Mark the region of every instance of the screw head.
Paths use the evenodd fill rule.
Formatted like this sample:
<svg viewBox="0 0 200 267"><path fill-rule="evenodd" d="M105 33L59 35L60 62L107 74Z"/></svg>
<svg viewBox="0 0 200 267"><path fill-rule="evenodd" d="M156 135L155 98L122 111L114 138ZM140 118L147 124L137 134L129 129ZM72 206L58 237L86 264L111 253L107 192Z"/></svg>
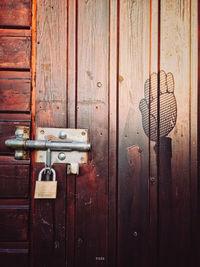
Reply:
<svg viewBox="0 0 200 267"><path fill-rule="evenodd" d="M25 153L24 155L24 151L15 151L15 159L19 160L24 159Z"/></svg>
<svg viewBox="0 0 200 267"><path fill-rule="evenodd" d="M15 136L19 138L22 138L24 134L24 130L19 128L15 131Z"/></svg>
<svg viewBox="0 0 200 267"><path fill-rule="evenodd" d="M97 87L100 87L98 88L102 87L102 83L101 82L97 82Z"/></svg>
<svg viewBox="0 0 200 267"><path fill-rule="evenodd" d="M138 232L135 231L133 234L134 237L137 237L138 236Z"/></svg>
<svg viewBox="0 0 200 267"><path fill-rule="evenodd" d="M68 136L67 135L65 131L60 131L59 133L59 137L60 139L64 139Z"/></svg>
<svg viewBox="0 0 200 267"><path fill-rule="evenodd" d="M58 155L58 159L62 161L66 159L66 154L64 152L60 152Z"/></svg>
<svg viewBox="0 0 200 267"><path fill-rule="evenodd" d="M154 177L150 177L150 182L151 184L155 184L156 182L156 178Z"/></svg>

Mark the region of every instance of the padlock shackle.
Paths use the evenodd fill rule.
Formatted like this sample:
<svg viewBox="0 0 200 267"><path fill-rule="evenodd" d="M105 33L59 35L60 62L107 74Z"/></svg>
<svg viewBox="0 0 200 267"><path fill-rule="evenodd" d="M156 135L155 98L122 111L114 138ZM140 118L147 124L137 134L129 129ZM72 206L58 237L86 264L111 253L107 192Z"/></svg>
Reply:
<svg viewBox="0 0 200 267"><path fill-rule="evenodd" d="M54 169L49 167L45 167L42 169L41 170L39 173L38 177L38 181L42 181L42 176L43 172L46 172L48 170L53 173L53 176L52 181L56 181L56 173Z"/></svg>

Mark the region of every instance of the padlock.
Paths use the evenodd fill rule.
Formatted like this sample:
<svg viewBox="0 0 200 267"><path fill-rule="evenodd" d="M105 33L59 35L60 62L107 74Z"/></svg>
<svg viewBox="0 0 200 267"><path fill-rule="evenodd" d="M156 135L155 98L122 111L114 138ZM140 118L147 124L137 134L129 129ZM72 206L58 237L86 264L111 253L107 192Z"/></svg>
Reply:
<svg viewBox="0 0 200 267"><path fill-rule="evenodd" d="M52 168L45 167L39 172L38 181L36 181L35 191L34 198L37 199L55 199L56 197L57 192L57 188L56 173L54 169ZM42 174L47 172L47 169L50 173L51 171L53 175L52 181L42 181Z"/></svg>

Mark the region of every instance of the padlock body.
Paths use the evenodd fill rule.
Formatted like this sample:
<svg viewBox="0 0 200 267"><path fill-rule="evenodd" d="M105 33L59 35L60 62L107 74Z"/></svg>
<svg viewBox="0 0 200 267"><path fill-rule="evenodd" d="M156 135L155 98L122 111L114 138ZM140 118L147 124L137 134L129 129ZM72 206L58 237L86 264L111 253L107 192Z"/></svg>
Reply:
<svg viewBox="0 0 200 267"><path fill-rule="evenodd" d="M37 199L56 199L57 189L57 181L36 181L35 190L34 198Z"/></svg>

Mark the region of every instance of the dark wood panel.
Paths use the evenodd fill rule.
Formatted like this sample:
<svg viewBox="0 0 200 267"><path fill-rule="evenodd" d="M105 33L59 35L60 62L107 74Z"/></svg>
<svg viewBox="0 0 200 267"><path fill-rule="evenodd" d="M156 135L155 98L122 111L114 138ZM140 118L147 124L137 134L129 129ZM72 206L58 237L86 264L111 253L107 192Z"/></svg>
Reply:
<svg viewBox="0 0 200 267"><path fill-rule="evenodd" d="M24 201L10 200L0 200L0 219L1 217L0 224L0 241L26 241L28 237L28 217L29 211L28 213L29 208L28 203Z"/></svg>
<svg viewBox="0 0 200 267"><path fill-rule="evenodd" d="M0 79L0 111L29 111L30 109L30 99L31 87L30 80L18 80L14 79L12 80L8 80Z"/></svg>
<svg viewBox="0 0 200 267"><path fill-rule="evenodd" d="M200 151L198 147L199 132L198 128L200 125L198 121L200 117L198 112L198 108L200 103L198 99L199 92L200 86L198 86L199 82L200 73L198 68L200 61L200 38L200 33L198 36L198 29L200 26L200 8L197 1L192 1L191 4L191 108L191 141L190 139L191 149L190 151L191 155L191 165L190 169L191 181L191 207L192 211L191 216L191 227L192 231L191 236L191 259L190 266L196 266L200 265L199 247L200 239L200 232L198 231L200 223L200 211L199 213L200 202L198 198L199 196L199 189L198 185L199 181L199 171L198 164L199 160L198 155L198 151Z"/></svg>
<svg viewBox="0 0 200 267"><path fill-rule="evenodd" d="M29 69L30 67L30 59L31 45L31 41L30 37L8 37L0 36L0 68L6 68L25 69Z"/></svg>
<svg viewBox="0 0 200 267"><path fill-rule="evenodd" d="M16 160L12 155L8 156L10 155L0 155L0 163L2 164L6 163L5 164L11 163L9 164L22 165L28 165L30 164L30 160Z"/></svg>
<svg viewBox="0 0 200 267"><path fill-rule="evenodd" d="M28 258L29 258L28 254L28 250L26 249L9 249L5 248L7 249L0 249L0 261L2 265L2 266L17 267L27 267L28 265Z"/></svg>
<svg viewBox="0 0 200 267"><path fill-rule="evenodd" d="M142 125L142 117L139 107L140 101L145 98L144 85L149 76L149 57L150 41L149 37L150 33L149 25L150 17L150 1L136 1L128 0L126 1L120 1L120 6L119 45L119 113L118 121L119 133L119 140L118 168L119 174L118 178L119 184L119 223L118 266L125 266L129 267L134 266L147 267L151 266L151 260L149 257L149 244L150 242L148 234L149 220L149 145L149 139L144 132Z"/></svg>
<svg viewBox="0 0 200 267"><path fill-rule="evenodd" d="M175 127L168 135L167 141L164 137L160 140L159 163L160 172L159 195L159 265L165 267L172 265L184 267L190 266L191 240L191 198L190 153L191 145L190 141L191 133L191 102L191 71L190 67L191 53L190 47L191 45L190 32L191 14L190 10L191 4L191 0L184 1L184 7L182 3L171 0L161 0L160 29L160 66L161 70L165 70L166 73L171 72L174 78L173 94L177 104L177 119ZM160 96L160 117L162 118L162 106L165 95ZM160 89L161 93L165 93L163 86L161 82ZM170 110L166 109L164 112L170 114ZM162 126L162 122L160 119L160 130ZM172 36L175 41L172 43Z"/></svg>
<svg viewBox="0 0 200 267"><path fill-rule="evenodd" d="M29 122L30 124L31 118L31 114L17 113L18 114L14 113L0 113L0 121L3 122L12 122L10 121L17 122ZM22 124L23 126L23 123Z"/></svg>
<svg viewBox="0 0 200 267"><path fill-rule="evenodd" d="M66 240L65 230L66 207L65 209L66 201L66 166L63 164L57 164L52 168L55 168L56 174L56 180L58 181L57 194L57 198L53 200L38 199L34 201L33 222L33 250L34 264L38 267L42 267L47 265L51 267L58 266L65 266L65 258L66 248L65 244ZM39 171L44 167L44 164L37 164L34 168L35 180L37 180Z"/></svg>
<svg viewBox="0 0 200 267"><path fill-rule="evenodd" d="M17 267L27 267L28 265L28 253L29 249L28 248L29 244L26 242L18 242L12 243L4 242L0 242L0 261L2 266Z"/></svg>
<svg viewBox="0 0 200 267"><path fill-rule="evenodd" d="M68 50L67 57L68 55L67 66L68 70L67 75L67 92L68 90L67 99L68 97L67 106L68 106L67 113L67 128L75 128L76 124L77 111L76 106L76 63L77 65L76 58L77 42L76 38L77 34L77 23L76 19L77 1L69 0L68 3ZM75 248L76 242L75 237L75 233L76 227L75 229L76 203L76 175L67 175L67 203L66 207L67 211L66 218L66 226L67 250L66 254L67 262L68 266L70 267L74 266L75 262Z"/></svg>
<svg viewBox="0 0 200 267"><path fill-rule="evenodd" d="M155 149L155 142L150 140L149 149L150 149L149 156L149 186L149 230L148 234L149 252L149 267L157 266L158 256L158 197L158 185L159 181L158 177L159 173L158 168L158 158ZM150 56L149 60L150 68L151 73L158 73L159 68L158 64L159 36L158 32L159 26L159 1L149 1L150 9L150 37L149 35L150 41ZM154 122L153 121L153 117L149 117L150 123ZM150 131L150 136L155 135L154 131ZM158 116L158 110L155 115ZM151 77L150 73L148 78L152 78ZM157 94L155 93L155 94L157 98Z"/></svg>
<svg viewBox="0 0 200 267"><path fill-rule="evenodd" d="M109 34L109 1L103 0L101 1L78 1L78 37L77 87L77 128L89 128L89 138L93 148L90 154L90 162L86 165L81 167L80 174L76 179L76 237L75 266L86 266L90 267L97 266L108 266L109 257L108 252L108 156L108 99L108 84Z"/></svg>
<svg viewBox="0 0 200 267"><path fill-rule="evenodd" d="M25 165L12 165L8 164L10 165L0 165L0 198L19 198L19 197L23 198L27 198L29 194L29 166Z"/></svg>
<svg viewBox="0 0 200 267"><path fill-rule="evenodd" d="M66 105L67 101L66 96L67 92L66 88L67 74L67 1L41 1L37 1L37 21L40 21L37 25L37 56L36 60L37 64L36 71L36 91L35 120L33 126L59 127L66 128ZM50 267L66 265L66 192L66 165L55 165L58 183L58 190L56 200L35 200L34 205L32 210L33 214L33 251L31 259L33 266L38 267L48 266ZM43 165L39 164L33 164L34 176L36 180L39 171Z"/></svg>
<svg viewBox="0 0 200 267"><path fill-rule="evenodd" d="M118 41L118 11L119 5L118 1L112 0L110 3L110 28L109 63L109 124L109 173L108 206L109 204L108 211L108 266L117 266L117 242L118 238L117 235L117 209L118 205L117 188L117 179L118 172L117 168L118 160L117 134L118 136L117 121L117 108L118 86L116 81L117 77L118 61L118 51L117 47Z"/></svg>
<svg viewBox="0 0 200 267"><path fill-rule="evenodd" d="M75 229L76 203L76 198L77 200L76 191L76 176L74 175L67 175L67 203L66 208L67 212L66 217L66 237L67 245L66 249L67 249L66 253L68 266L70 267L74 266L75 258L75 245L76 247L75 233L76 227Z"/></svg>
<svg viewBox="0 0 200 267"><path fill-rule="evenodd" d="M31 74L27 71L16 71L16 69L30 69L31 53L31 30L23 30L22 28L30 28L31 20L31 0L0 0L0 25L3 29L0 29L0 69L15 69L12 71L0 71L0 110L7 113L0 113L0 154L13 154L13 152L5 147L4 141L8 138L13 138L16 127L20 125L29 126L31 118L30 114L17 114L12 112L30 112L30 106L31 82L30 84ZM0 239L0 265L12 267L27 267L29 264L29 242L23 242L28 240L29 222L29 200L18 199L21 198L28 198L29 194L29 161L16 161L13 156L4 155L0 157ZM12 28L20 28L17 30ZM11 29L5 29L7 27Z"/></svg>
<svg viewBox="0 0 200 267"><path fill-rule="evenodd" d="M15 153L9 148L5 146L5 141L6 139L10 139L15 138L15 131L17 126L30 126L30 123L26 122L15 122L17 121L10 122L6 122L0 121L0 153L3 154L7 154L5 153L11 154Z"/></svg>
<svg viewBox="0 0 200 267"><path fill-rule="evenodd" d="M8 0L1 0L0 5L0 26L15 26L26 27L30 27L31 17L31 1L29 0L14 0L16 1Z"/></svg>

